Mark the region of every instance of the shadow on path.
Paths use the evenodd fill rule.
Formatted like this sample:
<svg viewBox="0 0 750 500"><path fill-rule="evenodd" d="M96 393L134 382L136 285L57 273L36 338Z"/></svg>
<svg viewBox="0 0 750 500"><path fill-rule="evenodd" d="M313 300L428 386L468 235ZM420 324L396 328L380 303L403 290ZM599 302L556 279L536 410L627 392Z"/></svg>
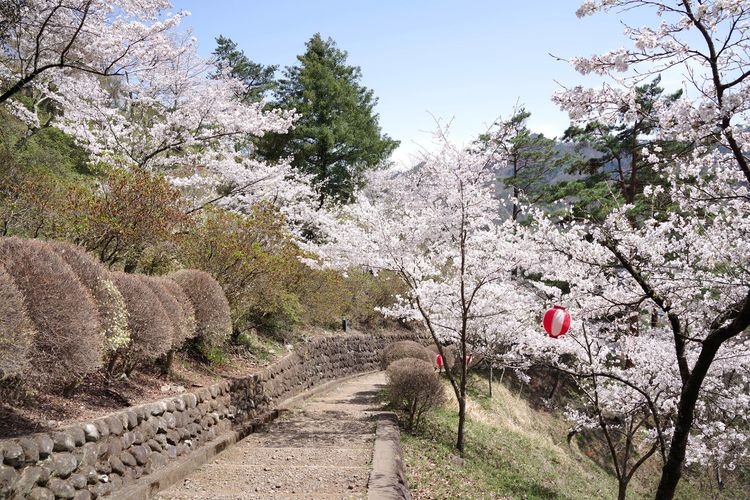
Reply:
<svg viewBox="0 0 750 500"><path fill-rule="evenodd" d="M160 493L156 498L173 499L290 498L366 498L376 427L375 414L383 409L377 399L386 379L383 373L376 373L349 380L288 411L261 431L251 435L193 473L179 484Z"/></svg>

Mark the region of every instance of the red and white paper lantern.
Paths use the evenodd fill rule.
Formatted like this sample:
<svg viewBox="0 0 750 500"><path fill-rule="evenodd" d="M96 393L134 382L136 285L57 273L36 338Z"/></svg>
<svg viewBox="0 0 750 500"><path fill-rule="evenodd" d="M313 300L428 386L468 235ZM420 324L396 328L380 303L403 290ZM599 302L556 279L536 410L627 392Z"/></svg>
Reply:
<svg viewBox="0 0 750 500"><path fill-rule="evenodd" d="M438 368L438 369L442 369L443 365L443 359L441 355L437 353L436 358L436 364Z"/></svg>
<svg viewBox="0 0 750 500"><path fill-rule="evenodd" d="M543 326L548 335L553 338L556 338L566 334L569 329L571 318L569 313L568 313L563 306L555 305L544 313Z"/></svg>

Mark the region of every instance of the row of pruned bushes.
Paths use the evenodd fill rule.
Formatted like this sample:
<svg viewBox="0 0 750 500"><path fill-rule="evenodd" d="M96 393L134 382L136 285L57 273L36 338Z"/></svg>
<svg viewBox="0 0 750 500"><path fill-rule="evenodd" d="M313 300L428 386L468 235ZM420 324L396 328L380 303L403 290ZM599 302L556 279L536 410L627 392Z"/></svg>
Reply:
<svg viewBox="0 0 750 500"><path fill-rule="evenodd" d="M188 200L161 175L143 170L125 171L100 165L95 176L57 175L48 158L36 168L18 161L16 148L5 150L0 136L0 235L76 242L111 268L162 276L180 268L201 269L211 274L221 285L230 303L235 339L255 331L288 344L297 330L306 325L337 328L345 318L355 327L381 326L388 323L377 310L392 304L395 296L405 294L404 283L397 275L387 272L373 273L353 268L344 273L329 269L311 269L300 258L309 257L298 245L281 210L272 203L258 203L242 215L209 205L187 216ZM56 151L64 151L63 144L54 144Z"/></svg>
<svg viewBox="0 0 750 500"><path fill-rule="evenodd" d="M165 277L158 277L109 271L96 259L79 247L69 243L5 237L0 237L0 382L63 391L72 389L88 374L105 367L109 375L129 374L137 367L159 361L168 372L174 352L189 340L206 346L221 345L232 334L229 306L220 285L206 272L182 269Z"/></svg>
<svg viewBox="0 0 750 500"><path fill-rule="evenodd" d="M389 401L392 407L403 412L406 417L406 427L411 430L418 427L423 416L430 410L443 404L445 400L444 387L436 370L435 355L433 351L414 341L405 340L393 343L387 346L381 353L381 365L386 371L388 380L387 389Z"/></svg>

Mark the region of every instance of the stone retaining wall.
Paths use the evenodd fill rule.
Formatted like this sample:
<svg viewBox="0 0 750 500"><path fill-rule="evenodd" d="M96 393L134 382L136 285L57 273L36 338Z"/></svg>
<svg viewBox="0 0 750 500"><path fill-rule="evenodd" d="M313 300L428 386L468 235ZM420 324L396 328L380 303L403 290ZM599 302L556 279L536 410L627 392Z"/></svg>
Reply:
<svg viewBox="0 0 750 500"><path fill-rule="evenodd" d="M363 372L378 369L378 353L386 343L415 337L410 333L365 335L342 335L318 338L298 346L287 356L260 371L245 378L227 380L193 392L129 408L89 422L85 422L52 432L42 433L0 442L0 498L24 498L39 499L72 498L80 500L109 495L134 484L138 479L165 467L178 457L188 454L227 431L247 426L269 412L281 401L327 381Z"/></svg>

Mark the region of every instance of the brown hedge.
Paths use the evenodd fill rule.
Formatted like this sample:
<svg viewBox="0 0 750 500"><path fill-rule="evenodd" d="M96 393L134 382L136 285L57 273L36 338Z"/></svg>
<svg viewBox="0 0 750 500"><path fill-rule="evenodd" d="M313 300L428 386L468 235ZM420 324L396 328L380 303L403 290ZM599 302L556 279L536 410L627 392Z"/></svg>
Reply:
<svg viewBox="0 0 750 500"><path fill-rule="evenodd" d="M92 256L81 247L70 243L57 241L49 241L48 246L63 258L76 274L84 286L86 286L93 296L96 302L104 335L107 340L107 350L111 352L125 347L129 342L129 337L127 325L127 312L124 299L112 280L109 272L98 259Z"/></svg>
<svg viewBox="0 0 750 500"><path fill-rule="evenodd" d="M110 371L122 371L128 375L139 365L152 362L168 352L171 347L174 329L167 313L156 295L146 281L144 276L119 272L112 272L112 279L124 298L128 313L128 325L131 341L129 345L118 352L110 367Z"/></svg>
<svg viewBox="0 0 750 500"><path fill-rule="evenodd" d="M432 353L426 348L417 342L409 340L393 342L382 350L381 357L381 368L386 369L390 364L399 359L406 358L414 358L429 362L434 362Z"/></svg>
<svg viewBox="0 0 750 500"><path fill-rule="evenodd" d="M97 307L92 295L80 281L68 264L47 245L40 241L15 238L0 238L0 259L24 297L24 305L36 332L30 354L31 364L30 381L46 385L53 390L66 390L75 386L85 375L98 369L101 365L104 346L104 337L101 332Z"/></svg>
<svg viewBox="0 0 750 500"><path fill-rule="evenodd" d="M167 276L177 283L188 297L194 309L196 325L196 335L208 346L220 346L228 339L232 331L232 325L229 305L225 295L220 285L212 276L205 272L197 270L180 270Z"/></svg>
<svg viewBox="0 0 750 500"><path fill-rule="evenodd" d="M195 317L192 304L187 296L180 287L173 281L164 277L147 277L147 283L158 298L167 313L174 328L171 346L172 350L176 350L182 347L185 341L195 336Z"/></svg>
<svg viewBox="0 0 750 500"><path fill-rule="evenodd" d="M409 358L403 358L395 361L389 365L386 372L388 380L387 386L390 403L396 409L404 411L407 417L406 422L407 428L411 429L418 428L423 415L430 410L442 404L445 400L444 387L432 364L421 359Z"/></svg>
<svg viewBox="0 0 750 500"><path fill-rule="evenodd" d="M17 377L22 379L29 367L29 351L32 346L34 333L32 325L27 315L21 292L16 286L12 278L2 265L0 265L0 381L11 378Z"/></svg>

